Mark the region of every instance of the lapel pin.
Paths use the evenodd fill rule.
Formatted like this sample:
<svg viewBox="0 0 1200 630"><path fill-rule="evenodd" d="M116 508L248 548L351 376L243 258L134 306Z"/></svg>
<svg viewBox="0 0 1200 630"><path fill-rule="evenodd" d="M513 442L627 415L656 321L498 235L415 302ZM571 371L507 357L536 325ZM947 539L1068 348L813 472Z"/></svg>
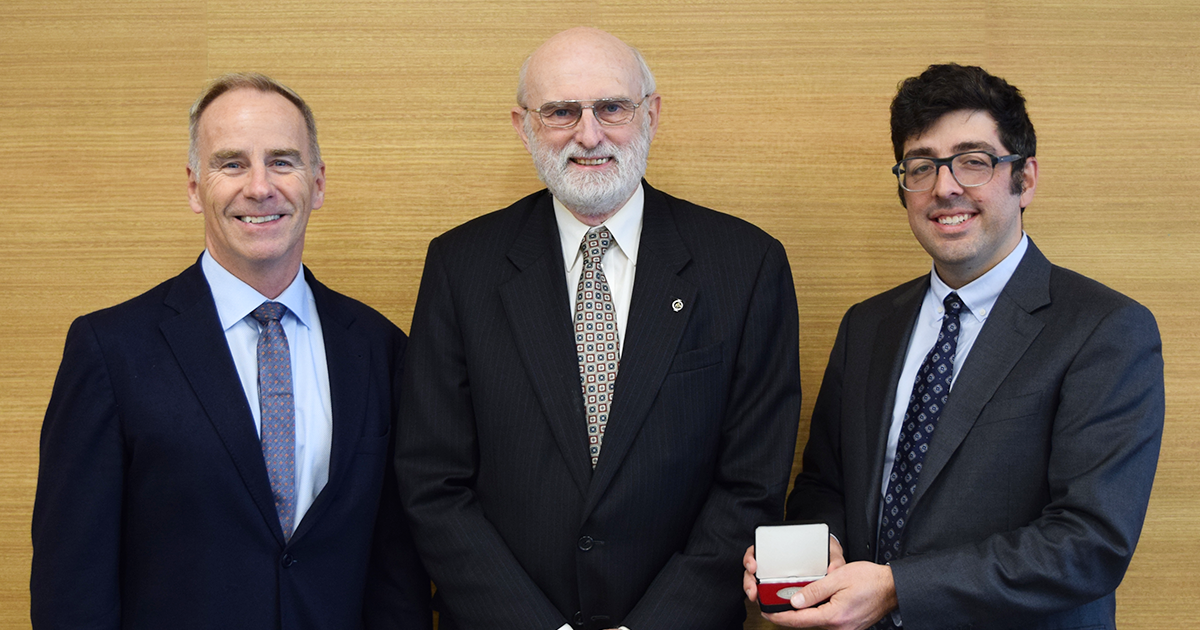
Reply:
<svg viewBox="0 0 1200 630"><path fill-rule="evenodd" d="M672 303L672 308L674 312L678 312L682 310L684 304L682 300L677 298Z"/></svg>

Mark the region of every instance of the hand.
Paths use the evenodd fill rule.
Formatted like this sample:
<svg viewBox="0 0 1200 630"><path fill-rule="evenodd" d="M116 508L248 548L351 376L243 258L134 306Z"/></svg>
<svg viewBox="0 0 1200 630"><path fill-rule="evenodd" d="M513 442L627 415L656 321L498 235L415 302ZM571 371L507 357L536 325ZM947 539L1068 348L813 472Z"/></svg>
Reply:
<svg viewBox="0 0 1200 630"><path fill-rule="evenodd" d="M754 550L754 545L748 547L743 559L744 568L743 587L750 601L757 603L757 581L755 576L757 568ZM828 571L830 572L845 565L842 547L836 538L831 535L829 539L830 546Z"/></svg>
<svg viewBox="0 0 1200 630"><path fill-rule="evenodd" d="M890 567L862 561L847 564L843 562L836 568L831 568L827 576L804 587L790 602L797 610L769 614L763 613L764 618L777 625L799 628L819 628L831 630L862 630L869 627L898 606Z"/></svg>

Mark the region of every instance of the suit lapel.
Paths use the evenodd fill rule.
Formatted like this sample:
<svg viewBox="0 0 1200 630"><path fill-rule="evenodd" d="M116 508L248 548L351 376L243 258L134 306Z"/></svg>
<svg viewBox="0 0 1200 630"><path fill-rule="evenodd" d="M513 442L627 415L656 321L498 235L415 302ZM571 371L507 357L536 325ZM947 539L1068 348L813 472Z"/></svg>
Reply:
<svg viewBox="0 0 1200 630"><path fill-rule="evenodd" d="M215 430L225 446L235 467L268 526L283 545L282 534L258 437L252 415L221 328L210 289L198 263L178 275L163 303L178 312L176 316L165 319L160 325L160 329Z"/></svg>
<svg viewBox="0 0 1200 630"><path fill-rule="evenodd" d="M903 367L914 324L929 284L928 275L922 280L914 281L889 305L890 311L879 323L870 359L865 400L866 410L862 445L873 445L867 453L866 463L869 467L867 499L864 503L865 516L873 531L877 526L883 469L897 391L911 390L912 384L898 384Z"/></svg>
<svg viewBox="0 0 1200 630"><path fill-rule="evenodd" d="M300 522L293 536L293 540L301 538L312 527L333 498L340 495L339 486L344 482L360 437L363 433L370 380L369 367L371 349L366 340L352 331L353 315L338 307L332 300L332 292L322 284L305 267L305 278L313 292L321 325L329 380L333 425L328 480Z"/></svg>
<svg viewBox="0 0 1200 630"><path fill-rule="evenodd" d="M1027 252L997 300L957 377L927 454L913 499L915 509L923 495L944 468L998 388L1043 328L1043 323L1029 313L1050 303L1049 290L1050 263L1030 241Z"/></svg>
<svg viewBox="0 0 1200 630"><path fill-rule="evenodd" d="M588 514L602 495L626 456L648 414L671 364L696 300L697 288L677 276L692 258L680 236L665 196L643 182L645 193L643 221L633 293L611 411L607 425L600 455L583 514ZM676 312L672 305L677 300L682 300L682 308Z"/></svg>
<svg viewBox="0 0 1200 630"><path fill-rule="evenodd" d="M573 480L582 494L586 493L592 474L586 436L586 417L580 388L578 359L575 350L560 241L549 192L534 200L507 256L520 272L500 287L501 298L513 332L519 354Z"/></svg>

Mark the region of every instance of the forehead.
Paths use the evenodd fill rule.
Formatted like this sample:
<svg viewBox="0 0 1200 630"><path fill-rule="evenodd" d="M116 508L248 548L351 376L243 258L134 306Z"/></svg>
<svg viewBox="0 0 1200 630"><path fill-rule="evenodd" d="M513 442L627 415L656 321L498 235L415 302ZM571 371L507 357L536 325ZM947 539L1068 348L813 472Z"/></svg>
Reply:
<svg viewBox="0 0 1200 630"><path fill-rule="evenodd" d="M965 150L980 149L999 151L1004 149L995 120L986 111L972 110L958 110L943 115L927 130L905 141L902 155L945 156Z"/></svg>
<svg viewBox="0 0 1200 630"><path fill-rule="evenodd" d="M224 93L213 100L200 116L197 127L199 140L206 149L213 151L252 145L256 148L280 149L285 148L303 150L307 148L307 130L302 114L296 106L280 94L248 88L240 88Z"/></svg>
<svg viewBox="0 0 1200 630"><path fill-rule="evenodd" d="M540 49L531 57L526 76L530 104L538 104L551 101L621 97L640 99L640 78L636 59L627 47L603 41L563 42Z"/></svg>

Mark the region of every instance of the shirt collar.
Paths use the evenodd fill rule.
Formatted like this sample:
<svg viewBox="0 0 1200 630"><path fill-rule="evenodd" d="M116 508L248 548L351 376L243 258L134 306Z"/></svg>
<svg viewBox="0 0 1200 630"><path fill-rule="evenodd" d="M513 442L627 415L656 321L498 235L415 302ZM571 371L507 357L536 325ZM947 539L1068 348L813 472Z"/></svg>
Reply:
<svg viewBox="0 0 1200 630"><path fill-rule="evenodd" d="M249 315L253 310L269 299L223 267L205 250L201 258L201 266L213 296L222 328L226 331ZM302 267L296 277L284 292L272 301L282 303L305 326L311 328L312 305L316 304L311 289L303 277Z"/></svg>
<svg viewBox="0 0 1200 630"><path fill-rule="evenodd" d="M1024 232L1022 238L1012 252L999 263L980 277L957 290L953 290L940 279L935 268L931 271L931 292L936 300L938 317L940 317L943 309L942 304L946 296L953 291L956 291L963 304L978 321L984 321L990 313L1001 292L1011 278L1028 247L1028 236Z"/></svg>
<svg viewBox="0 0 1200 630"><path fill-rule="evenodd" d="M619 248L632 263L636 266L644 206L644 192L643 187L640 183L634 193L624 206L601 224L608 228ZM580 253L580 244L585 234L592 228L578 220L557 198L553 198L553 205L559 231L564 260L564 267L570 270Z"/></svg>

